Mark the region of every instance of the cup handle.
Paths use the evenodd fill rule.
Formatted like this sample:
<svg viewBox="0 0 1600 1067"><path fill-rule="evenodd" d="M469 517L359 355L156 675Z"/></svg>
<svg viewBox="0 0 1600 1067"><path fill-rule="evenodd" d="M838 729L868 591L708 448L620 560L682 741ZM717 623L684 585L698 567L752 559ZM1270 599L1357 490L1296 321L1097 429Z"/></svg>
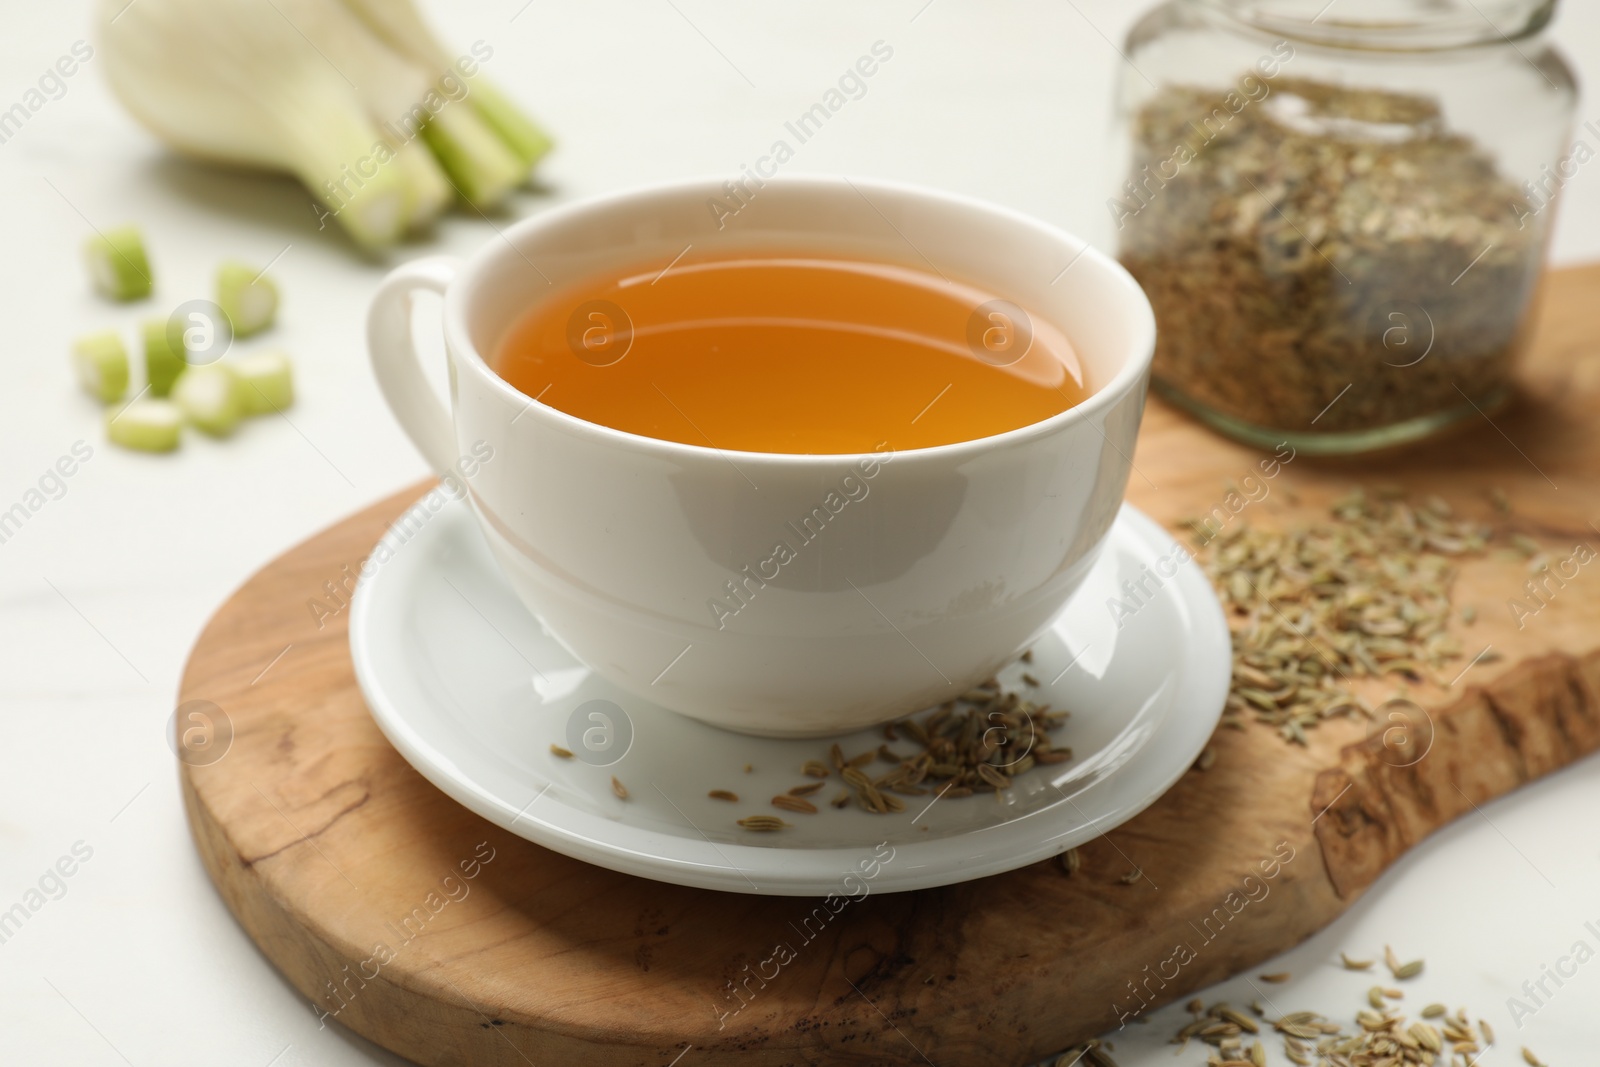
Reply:
<svg viewBox="0 0 1600 1067"><path fill-rule="evenodd" d="M443 295L461 264L455 256L435 256L418 259L396 268L383 280L368 309L366 331L370 360L382 394L398 422L434 470L441 475L451 472L458 459L450 410L426 378L415 346L412 328L412 297L419 289Z"/></svg>

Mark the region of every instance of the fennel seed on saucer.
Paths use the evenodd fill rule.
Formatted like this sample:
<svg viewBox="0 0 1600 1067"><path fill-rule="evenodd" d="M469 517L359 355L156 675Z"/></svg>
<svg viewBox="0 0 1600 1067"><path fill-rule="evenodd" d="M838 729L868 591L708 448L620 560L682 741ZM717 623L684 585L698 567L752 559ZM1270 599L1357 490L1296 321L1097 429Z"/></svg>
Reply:
<svg viewBox="0 0 1600 1067"><path fill-rule="evenodd" d="M737 820L737 825L746 830L762 832L771 832L787 828L791 826L779 817L767 815L753 815Z"/></svg>
<svg viewBox="0 0 1600 1067"><path fill-rule="evenodd" d="M782 810L805 814L815 814L819 811L814 804L804 798L788 794L779 794L771 799L771 805Z"/></svg>
<svg viewBox="0 0 1600 1067"><path fill-rule="evenodd" d="M616 776L612 776L611 781L611 787L614 794L620 799L625 800L629 799L629 792Z"/></svg>
<svg viewBox="0 0 1600 1067"><path fill-rule="evenodd" d="M997 790L1005 789L1011 787L1011 781L1004 773L987 763L979 763L976 767L978 776Z"/></svg>
<svg viewBox="0 0 1600 1067"><path fill-rule="evenodd" d="M849 757L836 742L828 754L859 808L878 815L906 810L899 796L923 796L937 792L939 797L959 798L987 791L999 797L1017 778L1037 766L1064 762L1072 758L1072 749L1056 745L1049 735L1064 723L1068 715L1005 690L993 677L920 719L910 718L889 723L882 731L888 742L902 741L920 749L905 756L886 743ZM874 776L864 769L875 761L890 764L888 772Z"/></svg>
<svg viewBox="0 0 1600 1067"><path fill-rule="evenodd" d="M707 795L712 799L716 799L724 801L737 803L740 800L737 794L727 790L718 789L709 791Z"/></svg>

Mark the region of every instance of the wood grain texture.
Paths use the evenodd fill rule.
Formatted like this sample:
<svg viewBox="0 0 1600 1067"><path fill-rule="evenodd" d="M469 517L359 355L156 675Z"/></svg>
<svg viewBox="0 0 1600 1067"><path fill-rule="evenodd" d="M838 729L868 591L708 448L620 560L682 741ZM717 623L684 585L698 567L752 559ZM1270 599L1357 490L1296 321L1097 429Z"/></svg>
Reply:
<svg viewBox="0 0 1600 1067"><path fill-rule="evenodd" d="M1290 748L1267 728L1219 732L1211 770L1190 773L1141 816L1082 849L1083 869L1069 879L1053 861L961 886L856 900L834 914L813 901L745 896L659 885L569 860L496 829L447 799L401 760L369 719L352 676L343 611L319 619L307 606L360 560L420 487L382 502L288 552L256 575L218 611L191 654L180 699L214 702L234 730L230 749L215 763L181 766L187 810L203 861L239 922L319 1013L423 1064L665 1066L692 1044L682 1065L1018 1065L1117 1026L1119 1019L1246 969L1307 937L1339 914L1408 848L1451 819L1600 747L1600 567L1590 563L1519 621L1507 602L1525 597L1526 565L1498 554L1464 563L1455 600L1476 606L1480 621L1462 633L1470 654L1486 644L1502 659L1478 662L1453 684L1418 687L1412 695L1427 710L1427 755L1408 763L1358 722L1323 725L1306 748ZM1296 458L1236 520L1265 525L1305 521L1354 484L1399 484L1546 544L1556 560L1600 534L1600 267L1552 273L1518 403L1447 440L1375 462L1329 464ZM1140 441L1130 499L1168 524L1209 509L1261 459L1153 403ZM1501 486L1514 503L1510 516L1493 512L1485 491Z"/></svg>

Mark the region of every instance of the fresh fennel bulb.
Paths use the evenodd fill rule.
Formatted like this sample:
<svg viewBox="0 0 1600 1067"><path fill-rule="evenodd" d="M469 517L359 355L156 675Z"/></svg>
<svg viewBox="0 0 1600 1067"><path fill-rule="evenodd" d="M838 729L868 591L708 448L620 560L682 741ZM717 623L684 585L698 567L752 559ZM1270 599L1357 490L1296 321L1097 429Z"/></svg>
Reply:
<svg viewBox="0 0 1600 1067"><path fill-rule="evenodd" d="M136 0L100 0L96 12L102 61L114 93L137 119L172 148L200 158L293 172L360 245L377 250L426 225L456 197L479 209L494 206L527 177L531 166L550 146L542 131L476 74L479 61L469 54L452 61L431 35L409 0Z"/></svg>

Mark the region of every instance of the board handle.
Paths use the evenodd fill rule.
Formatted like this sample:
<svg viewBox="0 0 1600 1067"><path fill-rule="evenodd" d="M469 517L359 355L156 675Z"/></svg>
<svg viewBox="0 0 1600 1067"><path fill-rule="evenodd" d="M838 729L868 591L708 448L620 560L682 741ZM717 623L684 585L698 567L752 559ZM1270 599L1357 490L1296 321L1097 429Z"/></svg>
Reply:
<svg viewBox="0 0 1600 1067"><path fill-rule="evenodd" d="M450 256L432 256L408 262L387 274L369 305L366 330L370 359L381 392L394 415L417 449L440 476L452 472L457 459L452 418L449 408L426 378L415 343L412 326L412 301L417 291L428 291L443 295L459 269L460 259Z"/></svg>

